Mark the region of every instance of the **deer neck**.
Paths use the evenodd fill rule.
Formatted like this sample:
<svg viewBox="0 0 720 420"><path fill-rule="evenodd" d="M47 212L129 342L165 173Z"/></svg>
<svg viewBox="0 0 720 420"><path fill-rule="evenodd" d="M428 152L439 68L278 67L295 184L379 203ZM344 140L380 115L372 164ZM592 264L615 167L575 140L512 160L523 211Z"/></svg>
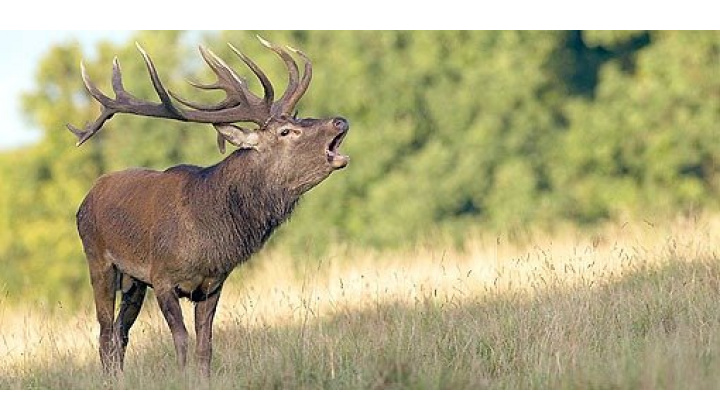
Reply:
<svg viewBox="0 0 720 420"><path fill-rule="evenodd" d="M265 213L278 213L282 214L291 211L301 194L297 191L286 187L282 176L277 176L270 163L263 159L259 153L251 149L238 149L219 164L218 183L222 185L218 190L227 194L226 198L232 201L237 198L252 209L265 210Z"/></svg>
<svg viewBox="0 0 720 420"><path fill-rule="evenodd" d="M206 221L212 219L213 229L225 238L226 244L235 246L227 247L245 254L231 257L239 263L247 258L264 244L272 232L290 216L300 196L278 184L277 180L255 151L239 149L214 167L208 168L205 192L209 195L205 201L212 204L212 213L218 215L217 219L205 214Z"/></svg>

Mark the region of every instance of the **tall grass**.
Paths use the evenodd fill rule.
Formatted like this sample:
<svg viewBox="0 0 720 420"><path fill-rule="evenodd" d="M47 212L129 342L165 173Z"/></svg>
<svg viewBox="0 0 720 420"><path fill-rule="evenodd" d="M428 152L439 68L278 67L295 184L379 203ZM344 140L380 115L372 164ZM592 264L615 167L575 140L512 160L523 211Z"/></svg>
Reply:
<svg viewBox="0 0 720 420"><path fill-rule="evenodd" d="M240 268L226 286L216 318L212 388L433 389L720 388L720 217L684 218L661 224L643 222L609 226L592 234L570 231L555 235L529 234L518 240L474 234L461 248L431 243L395 253L339 247L317 261L270 250L260 255L249 266ZM0 388L138 388L145 389L192 388L198 385L190 369L186 375L177 371L171 337L151 294L131 334L124 378L112 382L101 376L96 347L97 328L90 304L82 311L27 306L0 301ZM186 303L186 322L192 331L191 304Z"/></svg>

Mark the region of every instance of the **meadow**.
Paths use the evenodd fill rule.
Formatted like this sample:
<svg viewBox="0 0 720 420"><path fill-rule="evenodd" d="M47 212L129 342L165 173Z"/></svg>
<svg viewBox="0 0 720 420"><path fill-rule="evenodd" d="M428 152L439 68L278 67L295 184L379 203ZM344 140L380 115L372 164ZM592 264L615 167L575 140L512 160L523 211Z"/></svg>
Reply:
<svg viewBox="0 0 720 420"><path fill-rule="evenodd" d="M642 220L606 225L589 232L566 228L555 233L519 232L497 235L471 231L461 247L439 236L403 249L376 251L339 245L320 258L297 255L273 248L263 251L248 264L237 269L224 288L215 325L212 389L720 389L720 216L686 216L667 221ZM178 371L170 334L151 293L131 333L124 377L112 381L102 376L97 352L97 329L91 301L79 309L4 300L0 302L0 389L190 389L201 386L190 369L186 375ZM193 331L190 302L183 303L189 330Z"/></svg>

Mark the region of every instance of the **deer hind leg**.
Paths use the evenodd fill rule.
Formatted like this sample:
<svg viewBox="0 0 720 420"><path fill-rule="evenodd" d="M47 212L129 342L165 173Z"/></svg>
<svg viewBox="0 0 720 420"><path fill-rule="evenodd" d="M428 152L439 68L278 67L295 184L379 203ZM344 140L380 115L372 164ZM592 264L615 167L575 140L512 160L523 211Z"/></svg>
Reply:
<svg viewBox="0 0 720 420"><path fill-rule="evenodd" d="M133 278L128 283L129 287L122 287L122 299L119 311L115 323L115 339L118 344L118 357L119 367L122 371L125 354L129 339L129 332L137 318L143 304L147 288L146 284Z"/></svg>
<svg viewBox="0 0 720 420"><path fill-rule="evenodd" d="M184 371L187 360L188 333L184 324L182 312L177 294L171 289L156 289L156 296L159 307L169 326L173 338L179 366Z"/></svg>
<svg viewBox="0 0 720 420"><path fill-rule="evenodd" d="M91 260L89 262L91 282L93 289L97 319L100 327L99 342L99 352L102 365L105 373L114 375L119 372L120 368L118 348L118 344L114 339L113 326L115 306L115 301L116 283L118 274L114 266L108 262L103 261Z"/></svg>

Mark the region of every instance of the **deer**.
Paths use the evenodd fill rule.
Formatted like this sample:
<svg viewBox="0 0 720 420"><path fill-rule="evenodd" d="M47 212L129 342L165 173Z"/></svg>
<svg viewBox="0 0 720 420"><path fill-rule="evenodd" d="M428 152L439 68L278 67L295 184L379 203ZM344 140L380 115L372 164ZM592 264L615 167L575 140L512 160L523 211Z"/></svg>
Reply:
<svg viewBox="0 0 720 420"><path fill-rule="evenodd" d="M82 201L76 215L76 224L88 265L99 329L99 355L104 373L116 376L121 375L130 331L142 307L148 286L153 289L160 310L170 329L179 368L186 372L188 338L179 299L193 301L196 339L195 358L200 377L210 378L212 353L212 325L224 283L232 271L260 250L273 232L288 219L302 195L348 164L349 157L340 153L339 148L349 130L349 120L339 116L327 118L298 118L294 109L312 81L312 63L302 51L289 47L279 47L257 36L261 43L281 59L288 71L288 85L281 97L276 101L273 85L256 63L228 42L230 48L260 80L264 95L259 97L248 88L247 81L209 49L199 45L200 55L218 80L208 84L189 81L197 89L224 91L221 102L208 104L189 101L166 89L150 56L137 44L160 102L154 102L138 98L125 90L118 58L114 57L111 83L116 98L109 98L91 81L81 61L81 75L87 91L100 105L100 116L80 130L69 123L66 127L77 136L77 146L82 145L101 129L105 122L120 113L211 125L216 129L218 149L224 154L226 143L236 146L236 150L214 165L206 167L182 164L161 171L144 168L131 168L100 176ZM292 52L304 62L302 76ZM116 297L119 292L121 297L116 317ZM238 123L254 124L252 130Z"/></svg>

